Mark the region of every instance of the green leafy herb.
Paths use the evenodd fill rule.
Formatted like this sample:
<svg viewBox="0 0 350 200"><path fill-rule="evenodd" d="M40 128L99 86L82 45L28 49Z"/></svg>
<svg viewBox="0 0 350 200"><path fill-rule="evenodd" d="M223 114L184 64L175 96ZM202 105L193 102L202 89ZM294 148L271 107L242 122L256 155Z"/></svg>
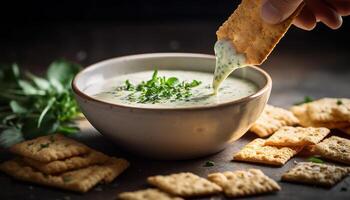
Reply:
<svg viewBox="0 0 350 200"><path fill-rule="evenodd" d="M81 68L79 65L63 60L56 60L49 67L45 77L39 77L30 73L21 73L17 64L9 66L1 66L0 73L0 146L4 147L8 147L23 140L58 132L65 134L75 133L79 128L72 122L80 113L77 103L74 98L71 87L71 82L75 74L79 72Z"/></svg>
<svg viewBox="0 0 350 200"><path fill-rule="evenodd" d="M342 105L344 103L340 100L337 100L337 105Z"/></svg>
<svg viewBox="0 0 350 200"><path fill-rule="evenodd" d="M153 74L151 79L147 81L142 81L139 85L134 85L128 80L126 80L123 86L117 88L118 91L123 90L133 92L127 96L128 100L133 102L144 103L156 103L164 101L187 100L192 94L191 89L201 84L201 81L194 80L191 82L183 82L185 81L180 82L177 77L171 77L167 78L158 76L158 72L156 69Z"/></svg>
<svg viewBox="0 0 350 200"><path fill-rule="evenodd" d="M324 161L319 158L315 157L310 157L307 159L309 162L318 163L324 163Z"/></svg>
<svg viewBox="0 0 350 200"><path fill-rule="evenodd" d="M215 165L216 164L212 161L207 161L204 165L204 167L211 167Z"/></svg>
<svg viewBox="0 0 350 200"><path fill-rule="evenodd" d="M295 103L294 105L300 105L305 103L309 103L313 101L313 100L314 99L309 96L305 96L303 101Z"/></svg>

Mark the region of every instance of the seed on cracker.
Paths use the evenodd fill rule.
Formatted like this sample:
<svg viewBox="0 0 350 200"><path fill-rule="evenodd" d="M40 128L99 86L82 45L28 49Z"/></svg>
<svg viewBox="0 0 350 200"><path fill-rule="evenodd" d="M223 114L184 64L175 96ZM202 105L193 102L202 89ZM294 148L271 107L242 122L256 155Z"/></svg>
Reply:
<svg viewBox="0 0 350 200"><path fill-rule="evenodd" d="M350 165L350 140L348 139L343 138L335 136L330 136L332 137L327 138L321 142L316 145L315 146L315 152L323 157L328 159L331 160L344 163Z"/></svg>
<svg viewBox="0 0 350 200"><path fill-rule="evenodd" d="M282 180L287 181L293 182L297 182L309 184L325 186L333 186L349 174L350 168L336 166L332 165L316 163L308 162L299 162L296 166L288 171L282 175Z"/></svg>
<svg viewBox="0 0 350 200"><path fill-rule="evenodd" d="M153 185L166 192L178 196L187 197L200 196L214 194L221 192L222 190L218 185L196 175L191 173L177 173L179 174L174 174L163 176L161 175L149 177L147 180L149 184Z"/></svg>
<svg viewBox="0 0 350 200"><path fill-rule="evenodd" d="M183 199L179 197L175 197L171 195L161 191L157 189L155 189L151 188L153 189L148 189L131 192L124 192L118 195L118 199L123 200L183 200Z"/></svg>
<svg viewBox="0 0 350 200"><path fill-rule="evenodd" d="M350 124L350 99L346 99L342 98L344 99L338 99L337 102L337 106L333 107L332 110L333 114L338 118L344 121L348 121Z"/></svg>
<svg viewBox="0 0 350 200"><path fill-rule="evenodd" d="M127 162L124 160L112 159L104 164L102 165L93 165L85 168L67 172L57 175L48 175L41 172L25 164L22 160L18 159L14 159L0 164L0 170L13 177L16 179L35 183L64 189L74 191L81 192L85 192L87 191L100 182L103 182L106 178L110 179L112 175L119 174L126 169L127 165L121 164L121 162Z"/></svg>
<svg viewBox="0 0 350 200"><path fill-rule="evenodd" d="M289 111L282 108L275 107L270 105L266 105L263 112L256 122L254 123L250 129L250 131L254 132L255 133L260 137L266 137L272 134L280 128L284 126L290 126L295 125L299 123L299 120L295 117L293 113Z"/></svg>
<svg viewBox="0 0 350 200"><path fill-rule="evenodd" d="M59 134L54 135L46 136L39 137L35 139L26 141L18 144L13 145L10 149L11 152L18 155L42 162L49 162L57 160L63 159L88 153L90 150L90 148L72 139L63 136Z"/></svg>
<svg viewBox="0 0 350 200"><path fill-rule="evenodd" d="M311 120L315 122L339 122L344 121L343 117L335 114L336 111L345 110L344 112L346 113L346 106L347 104L350 108L350 100L348 99L343 98L339 99L335 98L323 98L312 102L308 104L308 113ZM341 104L338 103L341 102ZM340 109L343 108L345 109Z"/></svg>
<svg viewBox="0 0 350 200"><path fill-rule="evenodd" d="M286 147L295 146L302 146L316 144L322 140L323 138L327 136L330 131L329 129L325 128L318 128L310 127L306 128L300 127L293 127L287 126L281 128L266 140L265 145L272 146L288 146Z"/></svg>
<svg viewBox="0 0 350 200"><path fill-rule="evenodd" d="M233 172L229 171L221 173L213 173L208 175L208 179L222 187L224 192L226 196L231 197L240 197L253 195L273 192L278 191L282 188L278 185L275 181L264 174L261 170L257 169L248 169L247 171L239 170Z"/></svg>
<svg viewBox="0 0 350 200"><path fill-rule="evenodd" d="M96 164L101 164L105 162L110 158L104 154L100 152L94 151L92 151L88 153L83 155L71 157L63 160L58 160L46 163L47 162L41 162L30 158L24 157L22 158L25 163L30 166L38 170L47 174L55 174L65 172L67 171L81 168Z"/></svg>
<svg viewBox="0 0 350 200"><path fill-rule="evenodd" d="M282 147L268 146L264 146L266 140L258 138L249 143L244 147L237 153L234 156L234 160L250 162L257 163L280 166L285 164L285 163L302 149L302 147Z"/></svg>

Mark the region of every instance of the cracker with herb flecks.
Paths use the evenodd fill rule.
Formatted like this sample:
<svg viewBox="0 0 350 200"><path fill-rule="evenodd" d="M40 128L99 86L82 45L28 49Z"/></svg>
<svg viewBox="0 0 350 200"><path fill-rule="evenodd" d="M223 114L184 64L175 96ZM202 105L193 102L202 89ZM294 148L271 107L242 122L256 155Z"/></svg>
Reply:
<svg viewBox="0 0 350 200"><path fill-rule="evenodd" d="M184 197L190 197L207 195L214 194L221 192L222 190L218 185L196 175L192 173L180 173L168 175L163 176L163 175L154 176L148 177L147 181L150 184L157 187L162 190L173 195Z"/></svg>
<svg viewBox="0 0 350 200"><path fill-rule="evenodd" d="M346 99L342 98L344 99L338 99L337 102L337 106L333 107L332 110L333 114L338 118L344 121L348 121L350 125L350 99Z"/></svg>
<svg viewBox="0 0 350 200"><path fill-rule="evenodd" d="M346 121L348 120L344 120L342 116L339 116L334 113L341 110L345 110L344 112L346 113L346 105L350 105L350 101L349 99L341 98L323 98L318 100L317 100L310 103L308 105L307 111L311 120L315 122L319 122L323 123L328 122L339 122ZM345 109L340 109L343 108Z"/></svg>
<svg viewBox="0 0 350 200"><path fill-rule="evenodd" d="M119 174L126 169L127 165L121 165L120 161L121 162L125 162L125 160L113 159L109 161L102 165L93 165L85 168L67 172L57 175L48 175L41 172L25 164L22 160L14 159L0 164L0 170L13 177L16 179L35 183L64 189L74 191L81 192L85 192L87 191L100 182L103 182L106 178L110 178L109 176L116 174L117 170Z"/></svg>
<svg viewBox="0 0 350 200"><path fill-rule="evenodd" d="M257 163L272 165L282 166L283 165L291 158L299 152L303 147L280 147L268 146L264 146L265 142L265 140L263 139L257 138L242 148L239 152L235 154L233 158L234 160L250 162Z"/></svg>
<svg viewBox="0 0 350 200"><path fill-rule="evenodd" d="M269 105L266 105L263 112L262 113L258 119L252 126L249 130L255 133L260 137L266 137L272 134L280 128L284 126L290 126L295 125L299 123L299 120L295 117L293 113L287 110L273 106Z"/></svg>
<svg viewBox="0 0 350 200"><path fill-rule="evenodd" d="M344 178L344 177L348 175L350 171L350 168L342 167L331 165L318 163L306 162L299 162L296 166L288 171L282 175L282 180L286 181L303 183L316 185L327 186L329 187L334 185Z"/></svg>
<svg viewBox="0 0 350 200"><path fill-rule="evenodd" d="M350 165L350 140L348 139L343 138L335 136L330 136L332 137L327 138L321 142L316 145L315 146L315 152L321 156L328 159L335 161L344 163Z"/></svg>
<svg viewBox="0 0 350 200"><path fill-rule="evenodd" d="M124 192L118 195L118 199L123 200L183 200L183 199L179 197L175 197L171 195L161 191L157 189L151 188L152 189L147 189L130 192Z"/></svg>
<svg viewBox="0 0 350 200"><path fill-rule="evenodd" d="M85 145L67 137L65 137L59 134L44 136L31 140L26 141L13 145L10 149L11 152L18 155L42 162L49 162L53 161L67 158L84 154L88 153L91 149Z"/></svg>
<svg viewBox="0 0 350 200"><path fill-rule="evenodd" d="M272 25L272 24L265 23L261 17L261 13L262 0L242 0L242 2L230 17L223 24L216 32L218 39L227 39L231 41L238 53L245 54L246 58L246 63L250 65L261 65L263 62L271 52L275 46L287 31L291 25L294 18L297 16L303 5L302 3L295 13L281 23Z"/></svg>
<svg viewBox="0 0 350 200"><path fill-rule="evenodd" d="M208 179L222 187L224 192L226 196L231 197L240 197L253 195L273 192L277 191L281 189L279 185L275 181L264 174L261 170L257 169L248 169L247 171L239 170L233 172L229 171L221 173L213 173L208 175Z"/></svg>
<svg viewBox="0 0 350 200"><path fill-rule="evenodd" d="M283 146L287 147L294 146L302 146L316 144L322 140L323 138L327 136L330 131L329 129L325 128L318 128L310 127L306 128L300 127L293 127L287 126L281 128L271 136L265 141L265 145L270 146Z"/></svg>
<svg viewBox="0 0 350 200"><path fill-rule="evenodd" d="M105 162L109 159L109 157L103 153L92 150L89 153L78 156L71 157L63 160L57 160L50 162L41 162L30 158L24 157L22 159L26 164L44 173L49 174L55 174L64 172L85 167L96 164L101 164Z"/></svg>

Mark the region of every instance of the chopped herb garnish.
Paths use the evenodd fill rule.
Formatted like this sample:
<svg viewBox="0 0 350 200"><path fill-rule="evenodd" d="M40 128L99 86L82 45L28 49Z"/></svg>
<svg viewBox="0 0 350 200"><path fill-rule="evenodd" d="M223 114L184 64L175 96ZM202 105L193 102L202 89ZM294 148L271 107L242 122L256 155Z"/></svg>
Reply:
<svg viewBox="0 0 350 200"><path fill-rule="evenodd" d="M44 144L40 144L40 148L39 151L45 148L49 147L50 143L46 143Z"/></svg>
<svg viewBox="0 0 350 200"><path fill-rule="evenodd" d="M204 167L211 167L215 165L216 164L212 161L207 161L204 165Z"/></svg>
<svg viewBox="0 0 350 200"><path fill-rule="evenodd" d="M140 103L156 103L164 101L172 101L179 100L186 101L191 95L192 97L191 89L201 84L201 81L194 80L190 82L186 82L184 81L180 82L178 78L174 77L168 77L170 78L162 77L158 77L158 72L156 69L153 74L151 79L147 81L143 81L137 85L133 85L129 80L126 80L123 86L117 88L118 91L125 90L123 91L128 91L133 92L126 97L130 101Z"/></svg>
<svg viewBox="0 0 350 200"><path fill-rule="evenodd" d="M324 163L324 161L319 158L315 157L310 157L307 159L309 162L318 163Z"/></svg>
<svg viewBox="0 0 350 200"><path fill-rule="evenodd" d="M305 96L303 101L295 103L294 105L300 105L305 103L309 103L313 101L313 100L314 99L309 96Z"/></svg>
<svg viewBox="0 0 350 200"><path fill-rule="evenodd" d="M337 105L342 105L344 103L340 100L337 100Z"/></svg>

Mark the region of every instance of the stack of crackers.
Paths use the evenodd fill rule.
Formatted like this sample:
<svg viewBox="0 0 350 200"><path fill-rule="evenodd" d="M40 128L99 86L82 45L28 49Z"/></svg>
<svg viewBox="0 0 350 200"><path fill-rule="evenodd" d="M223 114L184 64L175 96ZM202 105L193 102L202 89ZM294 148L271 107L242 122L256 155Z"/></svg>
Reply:
<svg viewBox="0 0 350 200"><path fill-rule="evenodd" d="M108 156L72 139L63 136L58 134L40 137L17 144L11 147L10 151L18 156L18 157L0 164L0 170L16 179L59 188L80 192L86 192L99 183L110 183L129 166L128 161Z"/></svg>

